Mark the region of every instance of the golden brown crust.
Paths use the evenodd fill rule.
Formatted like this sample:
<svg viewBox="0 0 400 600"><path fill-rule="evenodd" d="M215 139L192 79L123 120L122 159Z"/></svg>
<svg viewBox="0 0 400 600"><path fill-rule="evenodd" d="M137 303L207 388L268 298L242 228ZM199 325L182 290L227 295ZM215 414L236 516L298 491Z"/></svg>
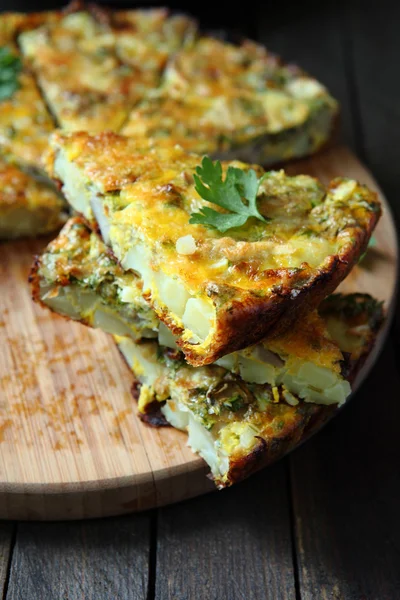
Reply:
<svg viewBox="0 0 400 600"><path fill-rule="evenodd" d="M277 283L277 287L267 302L253 294L249 294L242 300L233 300L228 310L221 312L217 324L215 337L208 350L206 360L197 354L191 345L179 340L178 344L184 349L188 362L194 366L200 366L210 363L231 352L244 348L265 338L275 336L289 328L291 324L316 307L328 295L333 292L350 271L356 261L357 254L351 256L349 252L347 260L342 257L331 257L324 270L320 270L316 275L312 276L300 290L296 290L290 285L292 274L286 270L276 271L275 275ZM369 237L369 232L365 239L360 239L360 248L366 248ZM371 226L371 232L375 225Z"/></svg>
<svg viewBox="0 0 400 600"><path fill-rule="evenodd" d="M218 488L222 489L245 479L256 472L282 458L308 439L315 433L334 416L338 410L335 406L324 406L310 405L305 407L304 415L293 422L291 428L286 429L283 435L277 436L269 439L259 438L259 442L255 448L248 454L235 459L231 459L229 465L229 472L226 480L216 480L215 482Z"/></svg>
<svg viewBox="0 0 400 600"><path fill-rule="evenodd" d="M296 417L284 429L281 435L277 435L269 440L261 438L258 445L249 454L230 460L228 477L226 481L215 481L219 488L225 487L242 480L264 467L269 465L278 460L312 437L317 432L343 408L336 405L325 406L321 405L303 405L301 413L296 412ZM373 314L369 315L370 319L370 333L363 345L361 353L355 358L349 357L347 368L346 379L352 384L366 361L375 343L377 334L384 320L384 316L381 305L376 302L372 309ZM365 322L365 314L361 318ZM334 302L337 298L331 297Z"/></svg>

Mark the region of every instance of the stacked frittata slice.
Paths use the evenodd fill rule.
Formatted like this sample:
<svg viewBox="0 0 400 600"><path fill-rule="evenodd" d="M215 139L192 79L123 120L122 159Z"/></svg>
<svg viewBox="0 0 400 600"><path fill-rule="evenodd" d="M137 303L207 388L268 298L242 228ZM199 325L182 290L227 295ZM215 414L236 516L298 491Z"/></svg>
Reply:
<svg viewBox="0 0 400 600"><path fill-rule="evenodd" d="M219 487L231 484L287 452L319 427L347 400L354 376L369 352L383 317L380 304L363 295L325 297L331 294L364 252L381 210L375 194L352 179L336 179L327 186L306 174L291 178L283 171L266 172L260 167L235 161L221 164L161 141L135 140L113 134L90 135L80 132L54 135L47 161L48 174L59 182L71 207L78 213L36 261L31 275L34 299L65 316L112 333L139 383L137 390L139 412L145 421L157 424L168 423L189 433L189 445L209 463L212 475Z"/></svg>

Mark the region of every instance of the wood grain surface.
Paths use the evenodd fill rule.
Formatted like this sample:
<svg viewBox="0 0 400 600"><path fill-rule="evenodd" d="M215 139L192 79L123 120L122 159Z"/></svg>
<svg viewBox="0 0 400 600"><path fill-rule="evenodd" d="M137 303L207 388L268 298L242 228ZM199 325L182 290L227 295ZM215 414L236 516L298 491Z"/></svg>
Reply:
<svg viewBox="0 0 400 600"><path fill-rule="evenodd" d="M200 597L212 600L239 598L246 600L275 600L281 598L292 600L296 599L293 581L295 576L292 556L290 510L290 505L287 493L287 474L281 463L269 467L268 472L258 473L250 479L235 487L185 503L178 512L173 505L159 512L157 534L157 571L155 597L160 600L173 600L190 597L187 590L199 590Z"/></svg>
<svg viewBox="0 0 400 600"><path fill-rule="evenodd" d="M148 587L149 527L149 515L136 515L120 519L117 524L110 520L100 523L94 519L87 526L82 522L50 524L46 523L23 523L19 525L19 539L15 545L7 597L10 600L49 600L57 598L65 600L95 600L104 599L115 600L120 599L141 600L146 597L146 591Z"/></svg>
<svg viewBox="0 0 400 600"><path fill-rule="evenodd" d="M398 511L400 495L398 427L399 420L400 307L397 303L397 335L394 327L374 368L343 412L307 444L287 458L291 484L289 490L293 516L293 554L296 565L294 582L298 600L390 600L399 597L400 581L399 557L400 521ZM397 149L400 145L399 113L396 108L400 84L383 65L390 64L391 57L400 55L400 40L397 25L400 14L400 4L395 5L388 0L377 3L349 0L345 2L292 4L289 18L286 10L277 10L279 16L272 19L267 10L261 10L258 31L259 39L289 60L294 57L307 70L321 79L341 102L342 136L378 179L384 190L399 224L400 220Z"/></svg>
<svg viewBox="0 0 400 600"><path fill-rule="evenodd" d="M209 491L214 487L205 476L206 469L202 460L194 456L186 445L186 435L170 428L153 429L139 422L131 393L133 378L109 336L65 320L34 304L26 280L33 255L46 243L42 241L3 244L0 271L0 391L0 518L47 519L67 519L106 516L142 510L171 503ZM356 267L342 286L345 291L369 292L385 302L388 309L393 298L396 278L396 246L394 229L387 205L376 232L377 244L360 267ZM326 181L340 173L377 187L371 177L349 150L337 147L312 158L289 165L290 172L308 172Z"/></svg>
<svg viewBox="0 0 400 600"><path fill-rule="evenodd" d="M329 425L321 436L316 436L312 445L306 445L291 457L291 470L295 523L295 534L302 599L313 600L317 588L321 598L360 599L374 600L399 598L400 585L399 552L400 521L398 516L399 482L398 470L392 467L400 462L400 449L397 436L390 435L391 425L400 421L400 403L393 401L400 388L400 378L390 343L387 343L376 367L361 388L360 392L337 419ZM355 435L360 442L355 444ZM336 589L336 596L331 594Z"/></svg>

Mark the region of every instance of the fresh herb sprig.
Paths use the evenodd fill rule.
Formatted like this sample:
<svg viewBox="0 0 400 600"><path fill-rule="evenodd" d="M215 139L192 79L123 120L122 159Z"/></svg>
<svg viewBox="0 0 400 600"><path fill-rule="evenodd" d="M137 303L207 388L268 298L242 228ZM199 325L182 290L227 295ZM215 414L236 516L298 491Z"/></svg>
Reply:
<svg viewBox="0 0 400 600"><path fill-rule="evenodd" d="M4 47L0 47L0 101L10 98L19 87L18 78L22 68L22 64L20 58L11 52L10 48Z"/></svg>
<svg viewBox="0 0 400 600"><path fill-rule="evenodd" d="M255 171L251 169L247 171L230 166L227 171L225 179L222 179L222 167L219 161L214 162L208 157L204 157L201 166L196 167L196 174L194 174L195 188L201 198L223 208L230 212L222 213L208 207L202 207L198 213L192 213L189 224L201 224L207 227L214 228L221 232L244 225L249 217L254 217L261 221L266 222L270 220L259 213L257 206L257 196L260 184L268 174L264 174L259 180Z"/></svg>

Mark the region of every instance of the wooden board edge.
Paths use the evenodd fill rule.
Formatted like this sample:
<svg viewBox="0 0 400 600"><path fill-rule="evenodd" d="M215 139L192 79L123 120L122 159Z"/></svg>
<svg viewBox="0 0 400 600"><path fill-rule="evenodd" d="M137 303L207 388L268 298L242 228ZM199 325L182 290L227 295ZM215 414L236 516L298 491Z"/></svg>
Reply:
<svg viewBox="0 0 400 600"><path fill-rule="evenodd" d="M207 477L208 468L202 460L193 455L193 460L168 470L164 469L140 476L136 475L110 479L54 484L16 484L12 483L0 485L0 518L8 520L71 520L114 516L156 508L188 499L217 489ZM346 405L356 393L362 382L373 367L385 343L394 314L398 285L398 268L399 244L393 214L387 201L379 186L367 168L345 147L328 148L312 159L328 161L330 152L342 153L369 177L367 183L376 189L380 194L394 243L393 248L396 274L389 303L386 308L387 316L385 324L369 357L357 377L353 391ZM176 494L176 488L184 489L184 493ZM149 490L143 495L143 489Z"/></svg>

